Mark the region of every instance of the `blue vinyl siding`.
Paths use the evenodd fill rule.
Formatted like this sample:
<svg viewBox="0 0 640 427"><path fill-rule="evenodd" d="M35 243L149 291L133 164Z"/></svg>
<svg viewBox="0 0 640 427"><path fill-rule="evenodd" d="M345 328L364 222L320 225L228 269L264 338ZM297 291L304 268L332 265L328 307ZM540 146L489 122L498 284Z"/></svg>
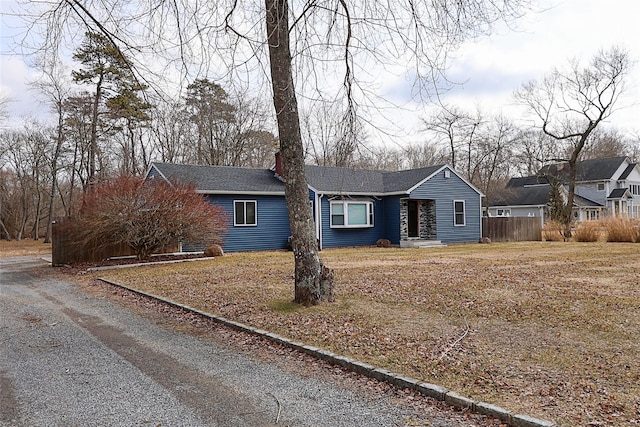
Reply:
<svg viewBox="0 0 640 427"><path fill-rule="evenodd" d="M384 198L383 202L384 210L384 222L385 229L383 238L389 239L392 244L396 245L400 243L400 196L389 196Z"/></svg>
<svg viewBox="0 0 640 427"><path fill-rule="evenodd" d="M375 245L376 241L384 236L385 224L383 204L381 200L367 199L374 202L374 227L358 228L330 228L330 205L329 196L324 196L321 200L322 238L322 244L323 248Z"/></svg>
<svg viewBox="0 0 640 427"><path fill-rule="evenodd" d="M224 236L223 249L228 252L258 250L286 249L290 231L286 205L284 196L223 195L209 195L208 198L211 203L222 207L227 214L228 226L227 232ZM233 222L234 215L233 204L234 200L255 200L257 204L257 226L246 226L234 227ZM189 251L204 250L202 246L184 244L182 250Z"/></svg>
<svg viewBox="0 0 640 427"><path fill-rule="evenodd" d="M412 199L428 199L435 200L436 206L437 239L447 243L464 242L476 242L481 238L480 195L452 171L449 178L445 178L444 173L446 167L409 194ZM465 200L465 226L454 226L454 200Z"/></svg>

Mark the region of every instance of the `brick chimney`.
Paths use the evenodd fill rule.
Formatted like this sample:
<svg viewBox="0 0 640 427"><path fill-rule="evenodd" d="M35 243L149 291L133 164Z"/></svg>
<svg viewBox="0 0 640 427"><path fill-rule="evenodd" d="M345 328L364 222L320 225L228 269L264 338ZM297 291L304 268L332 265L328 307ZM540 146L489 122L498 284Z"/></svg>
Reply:
<svg viewBox="0 0 640 427"><path fill-rule="evenodd" d="M275 153L275 172L278 176L283 177L282 159L281 158L280 152L279 151Z"/></svg>

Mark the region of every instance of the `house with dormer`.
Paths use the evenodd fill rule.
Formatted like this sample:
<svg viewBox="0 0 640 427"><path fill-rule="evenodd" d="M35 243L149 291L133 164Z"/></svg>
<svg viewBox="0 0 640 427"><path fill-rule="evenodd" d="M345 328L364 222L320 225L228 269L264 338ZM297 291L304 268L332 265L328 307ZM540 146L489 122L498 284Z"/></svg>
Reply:
<svg viewBox="0 0 640 427"><path fill-rule="evenodd" d="M312 211L317 238L320 248L375 245L378 239L388 239L393 244L405 247L416 247L459 242L477 242L481 237L481 192L446 165L392 172L384 171L306 165L306 176L309 189L309 207ZM223 248L227 251L282 249L287 247L290 231L279 156L271 169L152 163L145 178L189 182L212 203L221 206L228 214L229 222ZM183 251L202 250L183 241Z"/></svg>
<svg viewBox="0 0 640 427"><path fill-rule="evenodd" d="M591 159L580 162L577 167L573 214L575 221L593 220L608 216L627 216L640 219L640 167L626 156L600 159ZM492 200L487 211L489 216L517 216L540 217L542 222L547 210L552 181L559 182L561 195L566 195L568 186L568 163L557 163L542 168L536 175L514 178L509 181L504 191Z"/></svg>

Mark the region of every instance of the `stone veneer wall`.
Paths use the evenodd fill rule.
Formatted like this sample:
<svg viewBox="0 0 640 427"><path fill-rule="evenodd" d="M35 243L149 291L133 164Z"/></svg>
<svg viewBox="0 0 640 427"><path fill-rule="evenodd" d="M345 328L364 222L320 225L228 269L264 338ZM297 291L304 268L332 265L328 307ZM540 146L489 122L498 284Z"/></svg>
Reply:
<svg viewBox="0 0 640 427"><path fill-rule="evenodd" d="M437 238L436 225L436 208L434 200L422 200L418 202L420 220L419 239L426 240L434 240ZM405 199L400 201L400 240L408 240L408 200Z"/></svg>
<svg viewBox="0 0 640 427"><path fill-rule="evenodd" d="M430 240L437 240L436 223L436 204L434 200L425 200L420 202L420 229L419 234L421 239Z"/></svg>
<svg viewBox="0 0 640 427"><path fill-rule="evenodd" d="M408 240L408 200L405 199L400 201L400 240Z"/></svg>

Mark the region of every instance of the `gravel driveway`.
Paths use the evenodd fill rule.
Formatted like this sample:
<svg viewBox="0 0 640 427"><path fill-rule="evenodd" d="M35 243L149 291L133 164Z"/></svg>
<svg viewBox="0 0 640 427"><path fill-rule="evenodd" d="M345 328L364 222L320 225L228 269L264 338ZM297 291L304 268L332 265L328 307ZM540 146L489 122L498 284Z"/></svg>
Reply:
<svg viewBox="0 0 640 427"><path fill-rule="evenodd" d="M85 291L80 287L47 274L43 261L33 257L0 258L0 425L15 426L298 426L360 426L429 425L433 426L494 425L491 421L454 413L448 408L415 409L423 407L402 405L390 394L381 393L368 395L319 376L283 368L282 364L269 363L221 342L164 327L111 300Z"/></svg>

